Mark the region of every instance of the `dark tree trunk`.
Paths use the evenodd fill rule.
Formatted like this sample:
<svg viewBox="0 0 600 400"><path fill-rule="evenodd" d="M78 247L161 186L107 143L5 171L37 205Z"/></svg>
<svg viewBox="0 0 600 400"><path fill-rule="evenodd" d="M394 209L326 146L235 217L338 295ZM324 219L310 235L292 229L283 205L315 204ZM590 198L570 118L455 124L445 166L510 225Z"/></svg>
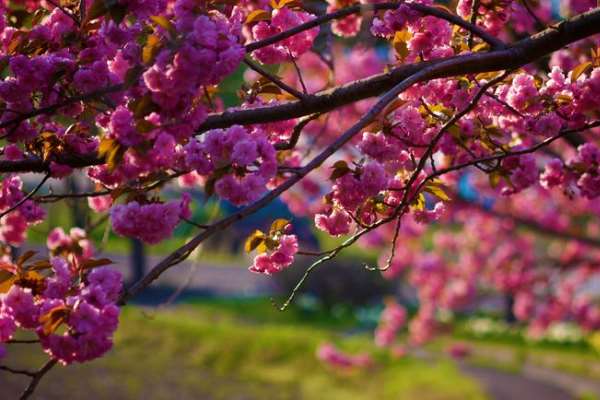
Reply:
<svg viewBox="0 0 600 400"><path fill-rule="evenodd" d="M514 296L511 294L505 294L505 321L510 324L512 324L516 322L516 318L513 311L514 303Z"/></svg>
<svg viewBox="0 0 600 400"><path fill-rule="evenodd" d="M70 205L72 216L72 222L74 226L80 227L84 227L86 222L85 210L82 206L81 199L72 199ZM78 182L74 176L67 177L67 183L69 192L74 193L80 193Z"/></svg>
<svg viewBox="0 0 600 400"><path fill-rule="evenodd" d="M136 282L142 278L144 274L146 267L146 255L145 248L143 244L139 239L133 239L129 242L131 243L130 263L132 270L132 282Z"/></svg>

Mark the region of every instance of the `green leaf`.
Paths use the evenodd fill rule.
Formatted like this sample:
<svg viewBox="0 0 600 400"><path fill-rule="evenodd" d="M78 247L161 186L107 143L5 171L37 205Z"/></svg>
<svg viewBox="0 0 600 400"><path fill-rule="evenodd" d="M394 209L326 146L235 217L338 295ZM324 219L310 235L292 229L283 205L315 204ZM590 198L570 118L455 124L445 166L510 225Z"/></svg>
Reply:
<svg viewBox="0 0 600 400"><path fill-rule="evenodd" d="M397 55L400 60L404 60L408 56L409 52L407 43L411 39L412 35L407 29L400 31L396 32L392 41L392 44Z"/></svg>
<svg viewBox="0 0 600 400"><path fill-rule="evenodd" d="M250 13L247 17L245 21L246 24L254 23L256 22L263 21L267 21L271 19L271 13L265 10L259 9Z"/></svg>
<svg viewBox="0 0 600 400"><path fill-rule="evenodd" d="M270 237L267 237L263 242L268 250L272 250L276 249L279 245L280 244L279 241L274 239Z"/></svg>
<svg viewBox="0 0 600 400"><path fill-rule="evenodd" d="M146 45L142 49L142 62L145 64L151 64L161 48L161 42L159 36L152 34L147 37Z"/></svg>
<svg viewBox="0 0 600 400"><path fill-rule="evenodd" d="M89 259L84 261L80 264L80 268L85 270L86 269L91 269L96 268L102 266L113 264L113 261L107 258L102 258L100 259Z"/></svg>
<svg viewBox="0 0 600 400"><path fill-rule="evenodd" d="M260 230L256 229L245 241L244 250L248 253L252 252L260 246L265 246L266 235ZM259 252L265 252L259 250L262 250L258 248Z"/></svg>
<svg viewBox="0 0 600 400"><path fill-rule="evenodd" d="M425 191L426 191L439 198L440 200L445 201L450 201L451 199L445 192L442 187L437 185L431 184L425 186Z"/></svg>
<svg viewBox="0 0 600 400"><path fill-rule="evenodd" d="M37 254L37 252L32 250L29 250L23 254L17 259L16 264L19 266L21 266L28 260L36 254Z"/></svg>
<svg viewBox="0 0 600 400"><path fill-rule="evenodd" d="M47 336L55 332L62 323L66 321L69 312L67 306L62 305L53 308L47 313L40 316L39 321L42 324L43 334Z"/></svg>
<svg viewBox="0 0 600 400"><path fill-rule="evenodd" d="M4 270L0 270L0 293L4 293L10 290L16 279L16 275Z"/></svg>
<svg viewBox="0 0 600 400"><path fill-rule="evenodd" d="M496 188L498 185L500 181L501 175L496 169L488 174L489 183L492 188Z"/></svg>
<svg viewBox="0 0 600 400"><path fill-rule="evenodd" d="M336 162L335 162L332 168L333 168L333 171L328 179L333 180L340 178L350 172L352 171L346 162L347 161L340 160Z"/></svg>
<svg viewBox="0 0 600 400"><path fill-rule="evenodd" d="M276 235L275 234L283 232L284 228L291 223L287 220L282 218L278 219L277 219L271 224L270 228L269 233L270 236Z"/></svg>
<svg viewBox="0 0 600 400"><path fill-rule="evenodd" d="M104 0L95 0L92 4L88 10L86 14L86 18L85 23L102 16L108 12L108 9L106 5Z"/></svg>
<svg viewBox="0 0 600 400"><path fill-rule="evenodd" d="M171 34L175 33L175 28L169 19L164 16L151 16L150 19L157 25L161 27L167 31Z"/></svg>
<svg viewBox="0 0 600 400"><path fill-rule="evenodd" d="M38 260L40 261L36 261L31 264L30 264L25 268L29 271L37 271L51 268L51 264L50 264L49 260Z"/></svg>
<svg viewBox="0 0 600 400"><path fill-rule="evenodd" d="M112 172L122 160L124 155L126 151L126 147L122 146L117 140L104 137L100 142L98 150L98 153L101 158L104 158L108 168L108 170Z"/></svg>
<svg viewBox="0 0 600 400"><path fill-rule="evenodd" d="M127 8L121 4L117 4L112 6L109 9L109 13L111 17L111 18L117 25L121 23L124 19L127 12Z"/></svg>
<svg viewBox="0 0 600 400"><path fill-rule="evenodd" d="M130 87L137 83L139 80L144 69L141 65L136 65L128 70L125 75L124 79L124 83L125 87Z"/></svg>
<svg viewBox="0 0 600 400"><path fill-rule="evenodd" d="M592 62L588 61L587 61L575 67L572 71L571 77L571 81L574 82L583 74L589 72L593 67L593 66Z"/></svg>
<svg viewBox="0 0 600 400"><path fill-rule="evenodd" d="M425 197L423 193L419 193L419 194L413 205L414 210L418 211L422 211L425 210L426 205L426 201Z"/></svg>
<svg viewBox="0 0 600 400"><path fill-rule="evenodd" d="M158 106L153 102L150 94L147 94L131 102L128 107L133 113L136 119L142 118L148 115L152 112L157 110Z"/></svg>

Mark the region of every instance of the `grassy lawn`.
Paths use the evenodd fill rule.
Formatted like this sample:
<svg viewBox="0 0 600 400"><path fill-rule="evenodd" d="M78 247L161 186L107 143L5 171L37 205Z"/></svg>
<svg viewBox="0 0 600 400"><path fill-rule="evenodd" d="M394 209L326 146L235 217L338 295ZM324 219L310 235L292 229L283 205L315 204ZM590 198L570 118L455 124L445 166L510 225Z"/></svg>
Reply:
<svg viewBox="0 0 600 400"><path fill-rule="evenodd" d="M341 336L347 322L332 320L318 314L305 318L297 311L279 313L265 303L213 302L179 306L158 311L128 306L124 311L114 350L106 357L86 365L77 365L53 370L41 383L38 399L329 399L417 399L422 400L485 399L480 387L470 379L464 377L450 361L424 361L409 357L393 360L375 350L376 365L370 370L345 372L331 370L315 359L315 350L324 340L331 340L348 352L374 350L370 335ZM41 364L40 353L25 345L11 346L11 354L6 362L19 367ZM24 382L20 379L2 373L3 393L9 393L11 399Z"/></svg>
<svg viewBox="0 0 600 400"><path fill-rule="evenodd" d="M600 381L600 354L592 349L579 348L572 346L561 348L557 346L540 345L531 343L511 342L513 343L471 338L462 341L467 342L471 351L468 362L481 366L494 368L517 373L526 365L532 365L567 373L594 380ZM440 354L452 343L458 342L456 338L448 337L441 337L431 344L428 348Z"/></svg>

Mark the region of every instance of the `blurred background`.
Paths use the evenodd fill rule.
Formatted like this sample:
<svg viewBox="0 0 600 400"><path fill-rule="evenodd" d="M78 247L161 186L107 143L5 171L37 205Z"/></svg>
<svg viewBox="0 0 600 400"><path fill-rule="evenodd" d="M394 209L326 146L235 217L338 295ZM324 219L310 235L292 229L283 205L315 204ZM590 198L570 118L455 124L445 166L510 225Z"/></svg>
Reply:
<svg viewBox="0 0 600 400"><path fill-rule="evenodd" d="M555 324L542 338L530 339L511 314L511 300L491 293L481 293L473 306L461 313L442 315L442 334L422 348L384 351L373 345L373 334L386 299L393 298L413 314L417 308L415 292L401 280L385 281L378 272L369 271L364 265L376 265L379 253L352 247L311 275L293 305L284 312L277 310L312 260L300 256L294 266L273 278L248 272L252 258L243 251L244 240L255 228L266 229L274 218L291 219L304 249L322 250L334 246L336 241L311 229L311 221L293 217L282 202L277 202L206 243L185 262L171 270L123 309L115 346L107 356L85 365L55 368L44 378L34 399L430 399L600 399L600 335L584 335L575 324ZM104 220L91 231L98 255L112 259L130 283L193 235L196 227L182 224L171 239L151 248L113 234ZM44 254L46 238L53 227L90 226L91 217L85 203L70 201L50 204L47 221L30 229L29 246ZM364 368L337 368L318 360L317 351L329 342L348 355L371 353L372 363ZM194 221L207 222L236 211L233 205L206 199L201 191L194 192ZM25 367L42 364L45 358L38 346L13 345L6 364ZM2 398L15 398L27 382L18 375L1 374Z"/></svg>
<svg viewBox="0 0 600 400"><path fill-rule="evenodd" d="M352 247L312 274L291 306L283 312L278 309L313 259L299 257L292 267L273 278L248 272L252 258L243 251L244 240L255 228L266 230L275 217L291 220L304 250L330 249L338 242L314 230L312 221L294 217L282 202L277 202L205 242L187 261L170 270L123 309L114 347L108 355L85 365L54 368L42 381L33 399L147 399L151 400L168 399L379 399L459 400L470 399L600 399L600 333L585 335L575 324L555 324L541 337L532 340L512 315L512 299L489 293L480 293L476 302L462 313L442 315L442 332L430 343L418 349L399 348L391 352L378 349L373 342L373 333L387 299L392 298L413 314L418 306L414 291L401 280L389 281L364 267L377 264L380 253ZM55 227L85 227L96 245L97 257L109 257L130 284L198 231L193 225L180 224L172 238L152 247L113 234L107 221L91 213L84 199L69 199L47 205L48 219L29 230L28 247L45 255L47 234ZM215 202L200 190L193 192L193 221L203 224L236 212L236 208L225 202ZM329 343L349 355L369 353L374 360L363 368L336 368L318 359L317 352ZM13 345L5 363L24 368L42 364L46 358L38 346ZM27 384L26 377L0 373L0 399L15 399ZM221 96L225 106L237 104L236 92L242 82L243 68L225 82ZM75 174L66 183L50 180L44 191L79 192L86 190ZM408 333L404 329L398 342ZM30 188L38 182L32 178Z"/></svg>

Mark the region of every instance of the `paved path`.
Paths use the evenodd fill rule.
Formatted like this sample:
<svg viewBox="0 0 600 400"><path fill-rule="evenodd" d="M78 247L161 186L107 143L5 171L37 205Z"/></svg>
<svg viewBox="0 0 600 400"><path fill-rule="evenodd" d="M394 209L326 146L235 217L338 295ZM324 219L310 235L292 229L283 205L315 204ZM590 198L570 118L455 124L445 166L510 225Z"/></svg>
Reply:
<svg viewBox="0 0 600 400"><path fill-rule="evenodd" d="M247 260L243 260L236 264L217 263L209 260L203 260L197 261L187 260L169 269L152 285L155 293L157 287L169 292L179 289L184 289L193 294L201 294L213 296L240 297L268 296L277 290L272 277L249 272L247 266L251 265L251 258ZM119 254L109 254L99 253L93 257L98 258L106 257L115 262L110 267L122 271L125 282L130 282L132 274L129 255ZM163 257L155 256L147 256L146 263L147 270L159 263ZM42 257L47 255L47 249L43 247L31 248L39 253L36 257ZM142 293L147 300L148 296ZM24 252L30 248L24 248ZM243 263L248 265L239 265Z"/></svg>
<svg viewBox="0 0 600 400"><path fill-rule="evenodd" d="M491 398L495 400L570 400L575 398L567 391L556 385L517 374L486 368L463 364L461 370L481 383Z"/></svg>
<svg viewBox="0 0 600 400"><path fill-rule="evenodd" d="M274 291L273 279L268 276L252 273L244 266L229 264L219 264L208 261L193 261L187 260L168 270L158 279L157 284L161 286L166 286L177 288L183 285L188 289L195 291L205 291L216 296L251 296L268 295ZM131 274L128 256L111 255L106 256L115 262L115 267L122 271L127 282ZM147 269L151 268L161 261L162 257L148 256L147 261ZM252 260L247 260L249 266Z"/></svg>

